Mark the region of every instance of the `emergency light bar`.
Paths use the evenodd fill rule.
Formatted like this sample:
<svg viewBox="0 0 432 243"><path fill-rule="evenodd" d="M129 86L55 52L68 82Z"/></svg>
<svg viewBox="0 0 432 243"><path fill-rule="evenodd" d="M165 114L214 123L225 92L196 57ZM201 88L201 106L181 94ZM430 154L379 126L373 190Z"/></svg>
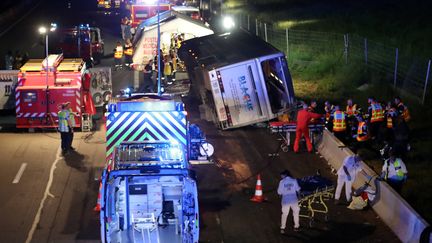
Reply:
<svg viewBox="0 0 432 243"><path fill-rule="evenodd" d="M157 0L136 0L136 4L156 4L157 2Z"/></svg>
<svg viewBox="0 0 432 243"><path fill-rule="evenodd" d="M115 165L116 167L121 169L130 168L140 168L144 167L163 168L184 168L184 154L180 145L176 142L164 141L142 142L137 142L123 142L116 148Z"/></svg>
<svg viewBox="0 0 432 243"><path fill-rule="evenodd" d="M121 101L116 103L112 103L108 105L108 112L157 112L178 111L184 111L183 103L170 100L148 99L149 100L143 99L140 99L132 101Z"/></svg>

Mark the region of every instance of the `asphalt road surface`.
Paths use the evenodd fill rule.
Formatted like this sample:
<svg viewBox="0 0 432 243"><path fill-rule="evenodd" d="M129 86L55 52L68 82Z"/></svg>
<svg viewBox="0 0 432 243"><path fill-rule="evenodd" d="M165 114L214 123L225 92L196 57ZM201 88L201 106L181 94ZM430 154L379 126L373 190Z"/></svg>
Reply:
<svg viewBox="0 0 432 243"><path fill-rule="evenodd" d="M326 202L329 207L329 222L324 221L324 215L318 214L312 228L308 226L310 220L302 218L300 222L303 228L301 232L288 231L284 236L279 234L280 212L280 200L276 193L280 171L287 168L298 178L315 174L319 168L322 175L335 181L336 177L331 174L327 163L316 154L284 152L278 151L280 141L265 128L250 127L228 131L217 130L213 125L200 119L194 98L189 96L185 101L191 123L199 124L206 134L208 141L214 145L216 151L214 157L215 164L194 166L197 176L199 192L200 222L200 242L390 242L398 242L397 237L382 222L371 209L360 211L352 211L341 205L333 205L333 199ZM103 125L101 119L97 120L95 131L87 133L76 132L73 146L77 151L64 157L59 154L59 134L51 130L37 130L33 133L23 130L15 130L13 112L2 112L0 119L0 196L0 214L3 218L0 222L0 242L100 242L98 214L92 211L97 199L98 184L97 177L104 165L105 154ZM77 0L72 2L72 9L67 8L67 1L43 1L0 38L0 54L7 49L29 52L31 58L42 58L44 53L37 31L37 24L55 22L69 24L76 24L89 22L100 27L105 41L105 49L106 57L99 66L111 66L113 62L110 54L116 42L120 38L119 15L106 15L96 11L93 5L94 1ZM129 71L113 71L113 84L115 92L124 87L133 85L133 73ZM254 203L249 200L254 194L257 173L261 174L264 195L268 200L263 203ZM290 214L287 229L292 228L292 218ZM279 156L268 156L277 152Z"/></svg>

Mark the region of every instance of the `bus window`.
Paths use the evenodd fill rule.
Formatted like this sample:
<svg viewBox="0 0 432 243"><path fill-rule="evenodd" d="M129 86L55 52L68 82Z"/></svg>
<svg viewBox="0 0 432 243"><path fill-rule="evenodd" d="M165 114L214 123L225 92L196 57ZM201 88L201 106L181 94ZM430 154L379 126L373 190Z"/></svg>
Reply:
<svg viewBox="0 0 432 243"><path fill-rule="evenodd" d="M273 113L276 113L285 108L288 98L285 85L286 83L283 66L281 65L281 61L279 57L267 60L266 60L261 63L265 80L267 90L271 107Z"/></svg>

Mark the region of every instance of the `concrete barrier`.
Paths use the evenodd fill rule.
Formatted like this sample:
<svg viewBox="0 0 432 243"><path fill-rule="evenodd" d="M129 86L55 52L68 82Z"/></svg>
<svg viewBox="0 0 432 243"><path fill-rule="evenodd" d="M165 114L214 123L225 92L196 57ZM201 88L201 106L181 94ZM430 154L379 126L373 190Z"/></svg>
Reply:
<svg viewBox="0 0 432 243"><path fill-rule="evenodd" d="M385 182L377 181L377 183L371 183L373 188L378 192L377 196L372 203L372 207L374 210L380 217L392 230L402 242L432 242L431 227L406 201ZM327 130L324 130L322 139L320 142L318 149L320 153L328 162L330 166L337 170L340 168L345 157L355 154L335 137L332 133ZM353 185L354 189L363 185L369 179L366 175L359 173ZM368 176L378 176L375 172L362 161L361 162L361 166Z"/></svg>

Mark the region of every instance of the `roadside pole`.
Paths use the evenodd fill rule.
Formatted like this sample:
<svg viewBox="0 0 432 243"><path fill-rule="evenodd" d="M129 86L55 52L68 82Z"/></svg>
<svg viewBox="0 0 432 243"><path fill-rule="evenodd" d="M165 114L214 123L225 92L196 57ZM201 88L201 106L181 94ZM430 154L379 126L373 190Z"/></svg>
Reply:
<svg viewBox="0 0 432 243"><path fill-rule="evenodd" d="M398 63L398 48L396 48L395 51L395 59L394 74L394 83L393 85L395 89L397 84L397 79Z"/></svg>
<svg viewBox="0 0 432 243"><path fill-rule="evenodd" d="M423 94L422 103L424 106L426 95L428 84L429 76L430 72L431 60L429 60L428 63L426 76L425 81L424 89Z"/></svg>

